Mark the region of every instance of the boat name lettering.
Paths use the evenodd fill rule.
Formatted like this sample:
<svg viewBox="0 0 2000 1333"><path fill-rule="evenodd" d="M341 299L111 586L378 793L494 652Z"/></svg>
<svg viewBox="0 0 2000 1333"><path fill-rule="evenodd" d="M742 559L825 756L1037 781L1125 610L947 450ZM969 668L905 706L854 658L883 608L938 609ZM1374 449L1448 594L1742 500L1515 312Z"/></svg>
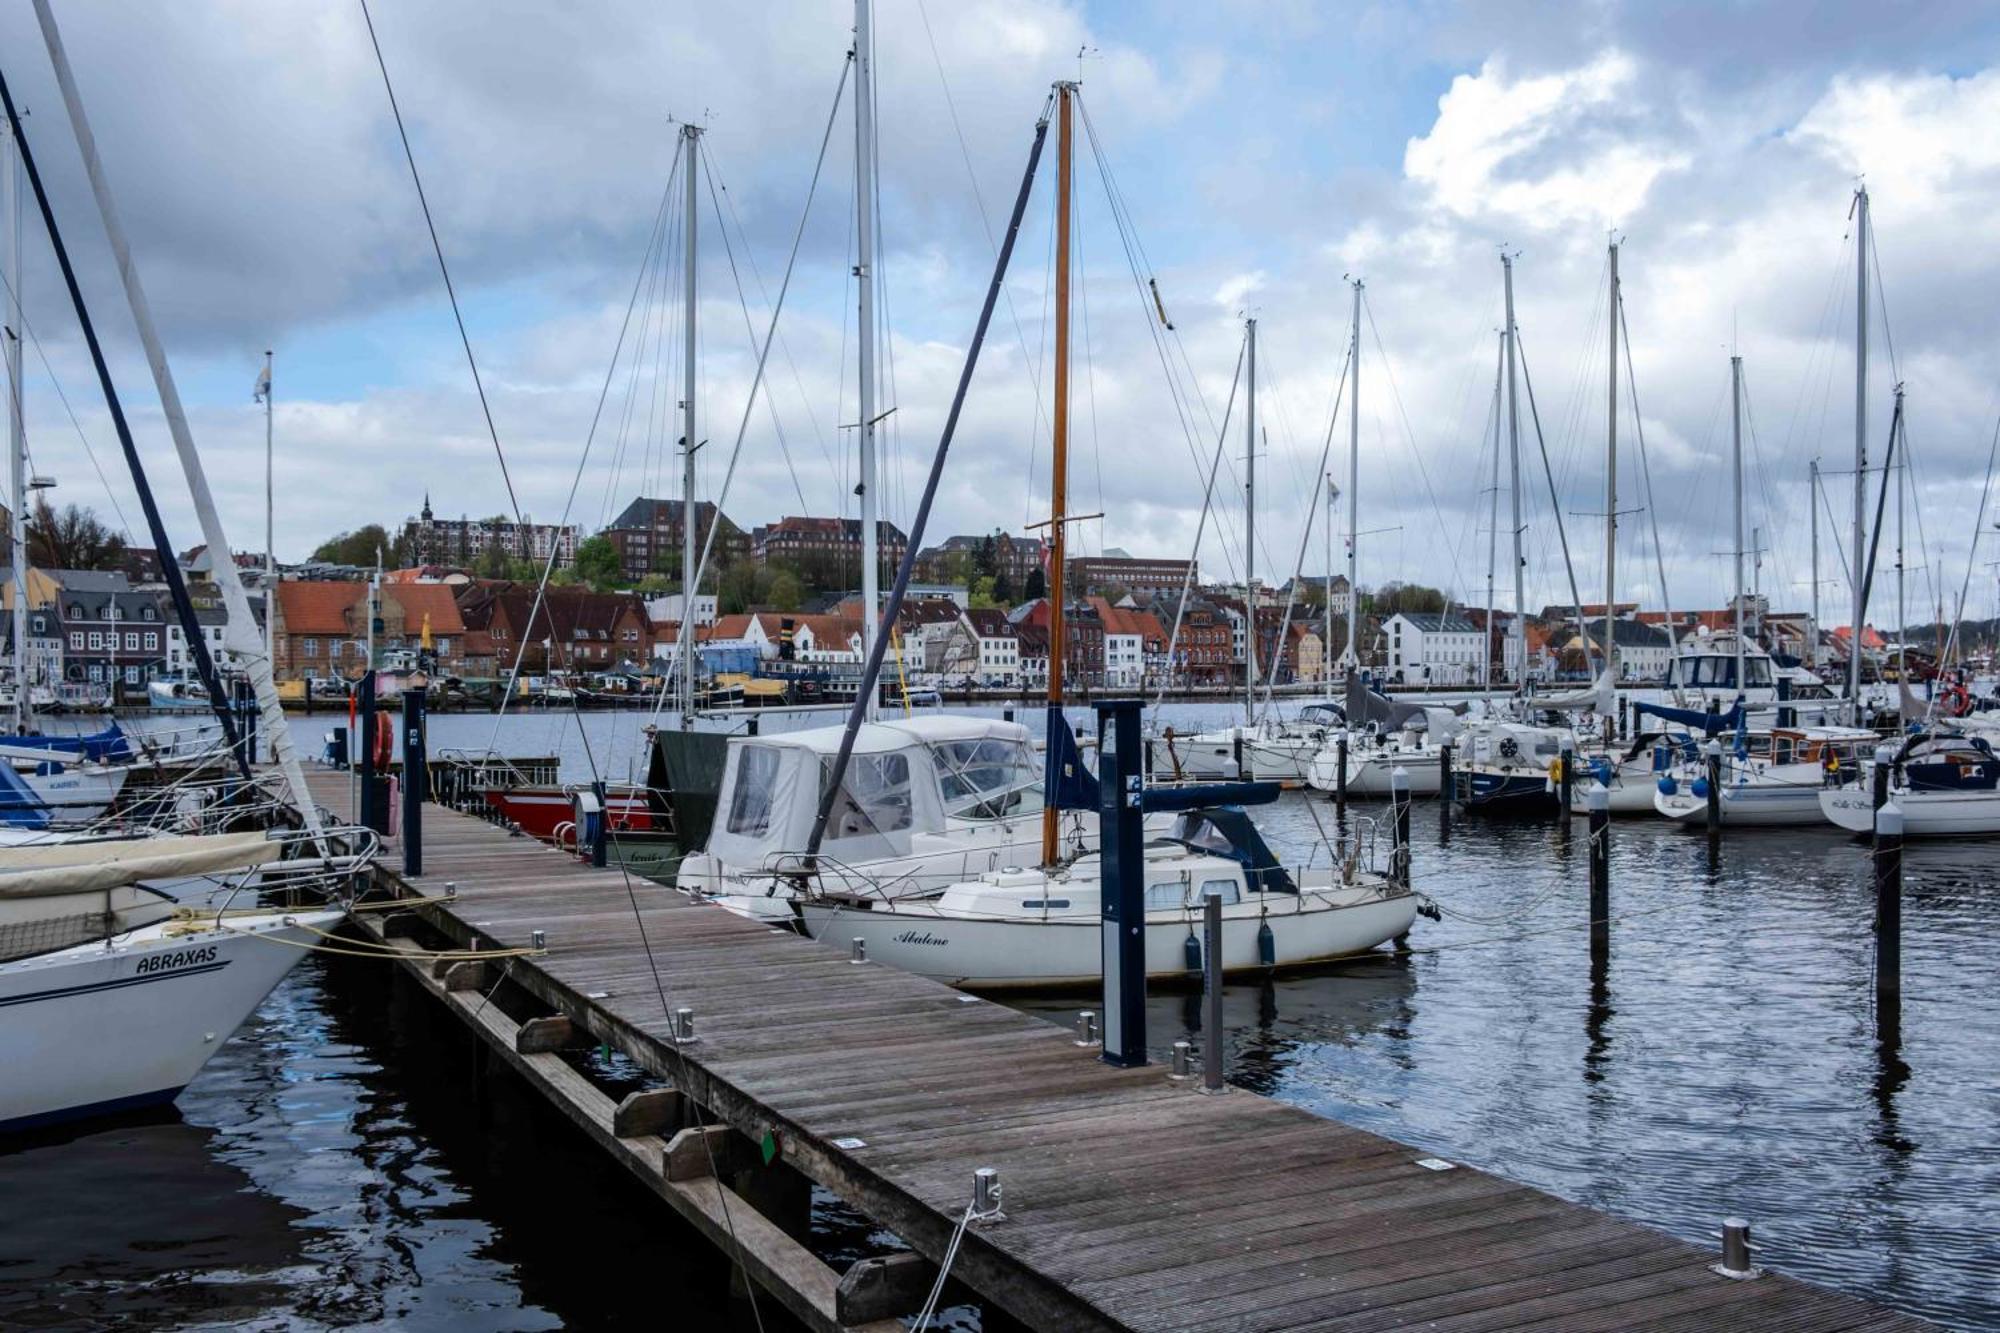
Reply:
<svg viewBox="0 0 2000 1333"><path fill-rule="evenodd" d="M181 950L172 953L153 955L138 960L135 971L142 975L211 963L217 958L217 946L212 945L200 948Z"/></svg>
<svg viewBox="0 0 2000 1333"><path fill-rule="evenodd" d="M895 942L903 944L924 945L943 947L948 945L948 939L936 937L926 930L921 933L915 930L909 930L895 937Z"/></svg>

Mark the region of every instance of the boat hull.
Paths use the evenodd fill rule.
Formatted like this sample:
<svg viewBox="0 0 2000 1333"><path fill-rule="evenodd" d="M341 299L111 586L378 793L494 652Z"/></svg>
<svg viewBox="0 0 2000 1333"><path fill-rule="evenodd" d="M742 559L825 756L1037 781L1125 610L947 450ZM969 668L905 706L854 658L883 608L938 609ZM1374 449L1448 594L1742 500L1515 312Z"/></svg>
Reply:
<svg viewBox="0 0 2000 1333"><path fill-rule="evenodd" d="M1903 813L1905 837L1944 836L1975 836L2000 834L2000 791L1943 791L1915 792L1901 790L1892 792L1891 799ZM1825 790L1818 795L1822 813L1834 824L1853 833L1872 833L1874 821L1872 792L1859 786Z"/></svg>
<svg viewBox="0 0 2000 1333"><path fill-rule="evenodd" d="M1820 788L1743 784L1725 787L1721 793L1719 815L1723 825L1734 827L1790 827L1823 825L1828 821L1820 803ZM1688 823L1706 823L1707 797L1694 795L1689 784L1682 784L1672 795L1654 791L1654 810L1666 817Z"/></svg>
<svg viewBox="0 0 2000 1333"><path fill-rule="evenodd" d="M810 901L801 906L807 933L830 944L865 939L866 958L966 989L989 991L1078 989L1101 984L1104 924L1094 916L1015 919L957 919L919 908L868 911ZM1318 964L1363 954L1408 932L1417 911L1417 898L1408 892L1343 901L1335 895L1310 890L1264 916L1257 901L1234 904L1224 909L1222 959L1224 973L1239 974ZM1189 977L1187 940L1202 935L1202 920L1191 913L1148 913L1146 929L1146 969L1149 980L1179 980ZM1259 927L1267 921L1272 928L1276 959L1268 966L1259 954Z"/></svg>
<svg viewBox="0 0 2000 1333"><path fill-rule="evenodd" d="M1441 789L1441 769L1437 750L1349 752L1347 790L1350 796L1385 798L1391 794L1393 773L1398 766L1406 771L1410 796L1438 797ZM1316 790L1330 793L1338 789L1338 749L1325 749L1316 756L1307 773L1307 784Z"/></svg>
<svg viewBox="0 0 2000 1333"><path fill-rule="evenodd" d="M1559 802L1546 774L1535 770L1504 770L1470 769L1455 773L1456 800L1465 808L1496 813L1542 814L1558 812Z"/></svg>
<svg viewBox="0 0 2000 1333"><path fill-rule="evenodd" d="M576 819L573 794L562 787L518 787L506 789L488 789L483 794L485 801L528 834L546 841L555 841L560 826L574 823ZM651 829L653 822L652 813L644 798L634 794L611 793L607 801L615 827L642 830Z"/></svg>
<svg viewBox="0 0 2000 1333"><path fill-rule="evenodd" d="M124 936L110 946L92 943L0 966L0 1066L9 1072L0 1083L0 1133L171 1101L305 953L314 929L330 929L342 914L328 911L287 916L272 914L233 921L229 929L171 934L161 925Z"/></svg>

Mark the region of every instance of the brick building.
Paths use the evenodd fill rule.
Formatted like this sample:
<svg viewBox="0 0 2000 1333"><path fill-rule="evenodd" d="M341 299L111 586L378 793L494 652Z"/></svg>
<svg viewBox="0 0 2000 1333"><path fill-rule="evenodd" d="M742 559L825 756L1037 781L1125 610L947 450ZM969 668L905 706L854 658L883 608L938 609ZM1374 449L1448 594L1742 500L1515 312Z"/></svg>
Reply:
<svg viewBox="0 0 2000 1333"><path fill-rule="evenodd" d="M280 680L351 678L361 673L367 662L370 585L361 582L288 580L278 583L274 600L276 660L273 669ZM442 584L385 584L381 589L380 628L374 639L377 651L418 648L427 621L440 674L465 675L465 625L450 589Z"/></svg>
<svg viewBox="0 0 2000 1333"><path fill-rule="evenodd" d="M624 577L635 582L654 573L680 577L681 549L684 524L683 503L679 500L639 497L627 505L601 533L618 553ZM750 554L751 538L725 515L720 515L720 525L708 565L715 570ZM712 528L716 527L719 512L713 501L696 502L697 557Z"/></svg>

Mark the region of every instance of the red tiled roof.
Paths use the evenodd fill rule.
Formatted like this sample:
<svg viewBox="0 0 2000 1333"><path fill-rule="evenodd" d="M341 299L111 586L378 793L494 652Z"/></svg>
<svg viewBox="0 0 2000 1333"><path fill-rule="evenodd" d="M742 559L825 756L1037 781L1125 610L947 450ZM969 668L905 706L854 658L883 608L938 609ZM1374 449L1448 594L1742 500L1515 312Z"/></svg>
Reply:
<svg viewBox="0 0 2000 1333"><path fill-rule="evenodd" d="M366 598L366 584L345 581L305 581L288 580L279 583L277 590L278 605L286 633L313 635L345 635L348 631L347 611Z"/></svg>

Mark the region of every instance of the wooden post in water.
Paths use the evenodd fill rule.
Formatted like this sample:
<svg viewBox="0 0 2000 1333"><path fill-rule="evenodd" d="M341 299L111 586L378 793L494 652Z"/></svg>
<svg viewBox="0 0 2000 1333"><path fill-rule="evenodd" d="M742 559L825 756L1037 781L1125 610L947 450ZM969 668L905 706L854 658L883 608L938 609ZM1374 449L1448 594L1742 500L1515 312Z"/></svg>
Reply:
<svg viewBox="0 0 2000 1333"><path fill-rule="evenodd" d="M1455 781L1453 769L1455 748L1453 742L1447 740L1439 746L1439 785L1441 830L1448 828L1451 819L1453 786Z"/></svg>
<svg viewBox="0 0 2000 1333"><path fill-rule="evenodd" d="M1706 805L1706 830L1712 840L1719 835L1721 824L1721 746L1719 741L1712 739L1705 745Z"/></svg>
<svg viewBox="0 0 2000 1333"><path fill-rule="evenodd" d="M1337 817L1341 822L1345 822L1348 799L1348 775L1349 741L1344 731L1337 741L1337 756L1338 766L1336 779L1335 798Z"/></svg>
<svg viewBox="0 0 2000 1333"><path fill-rule="evenodd" d="M1573 812L1573 789L1576 754L1573 740L1565 737L1560 744L1558 794L1564 831L1568 831L1568 821Z"/></svg>
<svg viewBox="0 0 2000 1333"><path fill-rule="evenodd" d="M1609 945L1610 823L1610 789L1594 784L1586 794L1590 843L1588 855L1589 875L1590 948L1593 965L1608 959Z"/></svg>
<svg viewBox="0 0 2000 1333"><path fill-rule="evenodd" d="M1874 813L1873 879L1875 892L1874 934L1876 947L1875 982L1878 1013L1896 1008L1900 1003L1900 953L1902 874L1904 820L1901 808L1892 802L1880 806Z"/></svg>
<svg viewBox="0 0 2000 1333"><path fill-rule="evenodd" d="M1874 763L1871 774L1872 788L1872 809L1879 813L1888 802L1890 786L1894 766L1895 750L1887 745L1876 748L1874 755Z"/></svg>

